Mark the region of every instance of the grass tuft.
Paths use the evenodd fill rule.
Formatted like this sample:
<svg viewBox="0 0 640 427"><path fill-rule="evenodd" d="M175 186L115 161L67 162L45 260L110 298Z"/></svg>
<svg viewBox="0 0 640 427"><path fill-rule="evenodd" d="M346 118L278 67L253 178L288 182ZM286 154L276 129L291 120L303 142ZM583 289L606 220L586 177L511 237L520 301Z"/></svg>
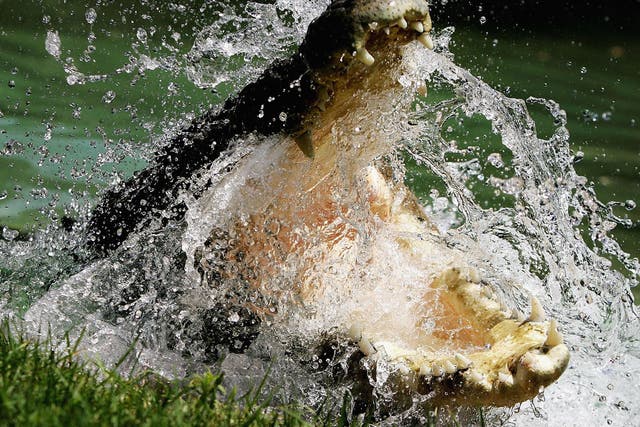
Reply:
<svg viewBox="0 0 640 427"><path fill-rule="evenodd" d="M0 327L0 426L85 426L275 426L348 425L343 413L335 418L326 414L318 414L308 408L297 406L269 406L269 399L262 398L260 388L249 395L238 398L234 390L226 391L222 384L222 376L209 372L181 383L167 381L149 372L126 379L113 370L91 365L76 357L78 342L67 342L64 352L55 352L50 342L36 342L14 332L5 324Z"/></svg>

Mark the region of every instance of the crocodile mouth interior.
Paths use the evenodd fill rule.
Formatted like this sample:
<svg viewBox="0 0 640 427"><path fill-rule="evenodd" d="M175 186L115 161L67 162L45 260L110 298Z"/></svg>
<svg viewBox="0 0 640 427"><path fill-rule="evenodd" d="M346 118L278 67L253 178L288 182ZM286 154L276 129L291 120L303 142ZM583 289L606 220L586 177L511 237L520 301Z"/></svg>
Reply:
<svg viewBox="0 0 640 427"><path fill-rule="evenodd" d="M239 181L227 224L233 242L219 271L211 273L213 262L207 258L207 247L196 261L204 276L241 280L270 300L281 298L284 292L273 287L274 278L287 278L288 292L295 292L297 303L321 312L327 300L338 292L349 293L352 304L345 304L346 313L334 327L351 340L368 360L393 366L410 389L444 405L478 405L507 406L532 398L563 374L570 357L555 320L548 320L538 300L531 298L531 314L525 317L502 302L495 291L496 283L486 283L480 272L465 262L465 255L447 247L409 189L389 173L383 159L398 143L388 131L399 121L398 111L409 111L412 99L398 95L407 88L397 83L406 61L406 46L418 44L432 50L431 20L422 1L362 2L351 12L358 16L352 49L335 53L332 64L318 71L317 81L325 88L316 109L306 120L304 132L294 137L285 137L271 148L271 153L260 152L262 169L246 172L257 163L248 158L225 182ZM404 278L389 276L385 264L393 261L379 249L383 244L393 246L394 261L412 266L415 279L409 285ZM366 9L373 3L384 6L394 2L405 6L400 15ZM252 303L249 308L264 318L273 316L277 309ZM365 270L381 268L377 283ZM371 284L353 286L358 277L367 277ZM392 299L400 300L390 310L382 307ZM419 83L411 89L422 94L425 89ZM407 290L414 298L404 298Z"/></svg>

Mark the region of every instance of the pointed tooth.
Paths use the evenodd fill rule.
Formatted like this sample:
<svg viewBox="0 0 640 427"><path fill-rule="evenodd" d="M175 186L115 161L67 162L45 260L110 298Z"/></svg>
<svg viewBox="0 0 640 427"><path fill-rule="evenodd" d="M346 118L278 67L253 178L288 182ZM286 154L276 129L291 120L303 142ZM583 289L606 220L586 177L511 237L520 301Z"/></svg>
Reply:
<svg viewBox="0 0 640 427"><path fill-rule="evenodd" d="M513 317L513 312L511 308L500 298L499 300L500 306L500 310L505 319L509 319Z"/></svg>
<svg viewBox="0 0 640 427"><path fill-rule="evenodd" d="M558 331L557 327L557 323L555 319L552 319L550 322L547 334L547 339L545 345L550 347L554 347L558 345L563 343L563 338L562 334Z"/></svg>
<svg viewBox="0 0 640 427"><path fill-rule="evenodd" d="M498 375L498 381L508 386L512 386L514 384L514 380L513 376L509 373L499 372Z"/></svg>
<svg viewBox="0 0 640 427"><path fill-rule="evenodd" d="M358 342L362 339L363 329L362 325L360 322L356 322L354 323L353 323L348 332L349 337L353 340L353 341Z"/></svg>
<svg viewBox="0 0 640 427"><path fill-rule="evenodd" d="M365 49L364 47L357 50L356 57L358 60L367 66L371 66L375 61L375 58L368 52L366 48Z"/></svg>
<svg viewBox="0 0 640 427"><path fill-rule="evenodd" d="M420 96L425 97L427 96L428 88L427 90L427 85L423 83L422 83L417 87L417 91Z"/></svg>
<svg viewBox="0 0 640 427"><path fill-rule="evenodd" d="M485 380L485 376L480 373L474 370L469 370L466 375L467 377L472 383L479 384L483 383Z"/></svg>
<svg viewBox="0 0 640 427"><path fill-rule="evenodd" d="M425 363L421 365L419 370L419 374L425 377L430 377L432 374L432 370L430 365L426 363Z"/></svg>
<svg viewBox="0 0 640 427"><path fill-rule="evenodd" d="M546 317L544 310L542 306L537 298L531 295L531 313L528 320L532 322L543 322Z"/></svg>
<svg viewBox="0 0 640 427"><path fill-rule="evenodd" d="M448 374L452 374L456 372L457 372L458 368L456 365L449 360L445 360L443 364L443 368L446 373Z"/></svg>
<svg viewBox="0 0 640 427"><path fill-rule="evenodd" d="M433 376L438 377L443 376L445 372L445 371L441 365L437 362L432 364L431 369Z"/></svg>
<svg viewBox="0 0 640 427"><path fill-rule="evenodd" d="M477 269L470 267L468 271L468 278L470 282L475 283L480 283L481 279L480 280L480 275Z"/></svg>
<svg viewBox="0 0 640 427"><path fill-rule="evenodd" d="M424 26L422 22L418 21L415 21L410 24L410 28L415 31L419 33L423 33L424 31Z"/></svg>
<svg viewBox="0 0 640 427"><path fill-rule="evenodd" d="M460 270L460 274L461 276L466 282L476 284L480 283L480 277L478 272L475 268L471 267L462 267Z"/></svg>
<svg viewBox="0 0 640 427"><path fill-rule="evenodd" d="M472 363L470 359L459 353L458 352L455 356L456 362L460 370L461 369L466 369L470 367Z"/></svg>
<svg viewBox="0 0 640 427"><path fill-rule="evenodd" d="M423 23L424 31L429 32L432 30L432 20L430 16L428 14L423 21Z"/></svg>
<svg viewBox="0 0 640 427"><path fill-rule="evenodd" d="M376 351L375 347L372 344L368 339L364 338L363 338L359 341L358 345L360 350L364 355L369 356L375 353Z"/></svg>
<svg viewBox="0 0 640 427"><path fill-rule="evenodd" d="M295 142L296 140L297 145L300 149L307 157L312 158L314 157L314 152L312 134L311 130L308 130L295 137Z"/></svg>
<svg viewBox="0 0 640 427"><path fill-rule="evenodd" d="M387 36L388 35L390 34L390 28L388 27L384 27L383 30Z"/></svg>
<svg viewBox="0 0 640 427"><path fill-rule="evenodd" d="M493 291L487 286L483 286L482 290L482 294L485 298L489 299L493 299Z"/></svg>
<svg viewBox="0 0 640 427"><path fill-rule="evenodd" d="M405 29L408 27L408 24L405 18L403 16L396 21L396 23L400 28Z"/></svg>
<svg viewBox="0 0 640 427"><path fill-rule="evenodd" d="M407 365L403 364L399 364L398 366L397 364L397 369L401 374L406 375L410 374L411 372L411 370Z"/></svg>
<svg viewBox="0 0 640 427"><path fill-rule="evenodd" d="M433 40L429 34L428 33L424 33L419 36L418 36L417 40L424 46L428 49L432 50L434 47Z"/></svg>

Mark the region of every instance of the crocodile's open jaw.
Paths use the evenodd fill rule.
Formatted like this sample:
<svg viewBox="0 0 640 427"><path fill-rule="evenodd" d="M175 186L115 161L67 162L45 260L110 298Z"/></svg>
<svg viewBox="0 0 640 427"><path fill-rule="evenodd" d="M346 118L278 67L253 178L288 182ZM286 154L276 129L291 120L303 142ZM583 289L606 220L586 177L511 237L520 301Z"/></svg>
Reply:
<svg viewBox="0 0 640 427"><path fill-rule="evenodd" d="M369 359L395 366L403 382L415 391L446 405L511 405L533 397L562 374L570 356L554 321L547 321L535 298L529 319L520 318L495 297L490 285L483 282L476 270L467 266L465 255L447 247L423 214L423 210L405 185L384 172L384 158L397 144L396 136L389 133L410 107L411 98L397 96L408 87L399 81L407 61L403 56L405 47L418 41L428 48L434 47L428 34L432 26L425 1L334 1L327 12L312 24L301 50L315 76L319 96L313 108L304 118L300 131L246 160L218 187L237 188L227 209L227 217L220 219L234 243L225 254L222 270L212 271L211 252L206 249L195 261L204 278L241 280L268 297L280 298L283 289L274 289L273 282L288 283L302 305L320 313L335 294L349 292L361 309L347 310L335 326L354 341ZM376 301L388 296L402 300L408 288L403 277L392 277L363 287L355 283L367 268L376 268L389 262L372 243L384 235L403 261L419 271L409 293L420 296L390 315L377 315L381 307ZM219 203L219 189L202 198L201 205ZM331 22L337 22L346 33L335 38ZM252 306L259 313L273 312L275 308ZM420 90L420 84L414 84L411 90Z"/></svg>

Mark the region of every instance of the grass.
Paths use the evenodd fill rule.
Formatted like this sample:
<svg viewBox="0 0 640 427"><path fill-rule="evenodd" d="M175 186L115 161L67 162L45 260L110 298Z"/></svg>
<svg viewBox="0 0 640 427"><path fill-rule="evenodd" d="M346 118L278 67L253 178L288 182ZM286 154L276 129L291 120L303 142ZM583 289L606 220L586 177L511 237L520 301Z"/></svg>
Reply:
<svg viewBox="0 0 640 427"><path fill-rule="evenodd" d="M149 372L126 379L115 371L83 362L77 356L78 343L67 342L66 351L54 352L50 343L40 343L12 333L6 324L0 327L0 425L5 426L148 426L284 426L347 425L349 421L344 410L335 415L319 414L310 409L299 406L269 406L269 399L261 396L260 388L248 396L237 396L233 390L227 391L222 385L222 376L209 372L181 383L165 381Z"/></svg>
<svg viewBox="0 0 640 427"><path fill-rule="evenodd" d="M8 322L0 323L0 426L213 426L340 426L365 426L369 424L368 417L350 417L351 402L346 396L336 412L326 405L317 411L299 404L281 405L270 405L270 398L262 393L262 385L248 395L238 397L233 389L229 391L224 388L222 375L209 372L183 381L168 381L149 372L126 378L114 370L84 361L78 357L79 341L71 342L67 339L63 351L54 351L51 339L40 343L13 332ZM427 427L438 425L457 426L463 425L454 413L441 413L435 408L420 422ZM473 425L485 426L484 412L480 411Z"/></svg>

